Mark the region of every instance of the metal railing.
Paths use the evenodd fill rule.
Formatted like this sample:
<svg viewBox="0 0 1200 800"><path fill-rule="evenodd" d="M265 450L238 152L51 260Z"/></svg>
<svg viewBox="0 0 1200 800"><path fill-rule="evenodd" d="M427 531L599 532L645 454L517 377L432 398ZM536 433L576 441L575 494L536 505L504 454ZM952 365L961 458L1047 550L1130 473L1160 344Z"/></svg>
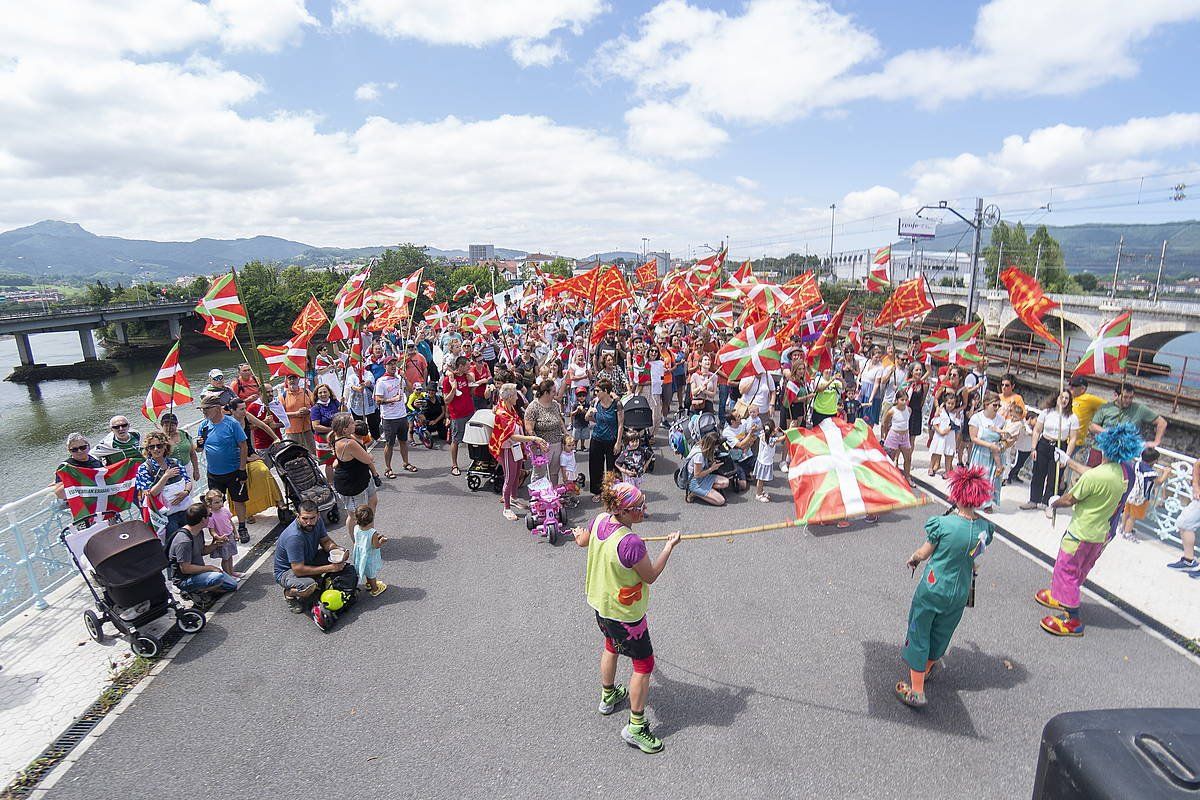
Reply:
<svg viewBox="0 0 1200 800"><path fill-rule="evenodd" d="M47 607L47 596L78 573L59 538L60 532L71 523L72 518L65 503L56 496L52 488L47 487L0 507L0 624L31 606L39 609ZM198 485L205 471L204 454L202 448L198 454L201 475L193 476ZM185 429L198 427L199 421L181 427Z"/></svg>
<svg viewBox="0 0 1200 800"><path fill-rule="evenodd" d="M160 300L147 302L137 302L96 305L79 304L69 305L52 305L46 310L39 309L35 311L8 313L0 313L0 322L42 318L60 316L69 316L73 314L87 314L128 310L149 309L159 309L165 306L171 306L178 305L182 307L196 304L200 298L192 298L176 299L164 298Z"/></svg>
<svg viewBox="0 0 1200 800"><path fill-rule="evenodd" d="M1160 447L1158 466L1168 469L1168 479L1154 491L1145 519L1135 522L1135 528L1148 535L1154 536L1162 540L1180 544L1177 522L1180 513L1192 500L1192 477L1197 459Z"/></svg>

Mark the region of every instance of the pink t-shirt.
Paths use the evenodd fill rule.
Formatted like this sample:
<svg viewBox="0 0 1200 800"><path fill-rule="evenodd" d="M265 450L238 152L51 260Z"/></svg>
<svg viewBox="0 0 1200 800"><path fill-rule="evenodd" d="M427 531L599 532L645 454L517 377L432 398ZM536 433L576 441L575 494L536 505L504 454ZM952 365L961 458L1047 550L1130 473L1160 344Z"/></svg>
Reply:
<svg viewBox="0 0 1200 800"><path fill-rule="evenodd" d="M214 537L229 537L233 532L232 516L230 512L227 508L223 507L215 512L211 512L207 527L213 533Z"/></svg>

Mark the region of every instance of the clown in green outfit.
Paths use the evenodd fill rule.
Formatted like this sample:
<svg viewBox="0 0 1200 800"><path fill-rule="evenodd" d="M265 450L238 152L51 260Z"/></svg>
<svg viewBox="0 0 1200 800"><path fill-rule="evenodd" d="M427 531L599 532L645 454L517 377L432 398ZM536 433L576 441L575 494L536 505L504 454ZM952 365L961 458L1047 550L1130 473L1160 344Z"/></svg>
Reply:
<svg viewBox="0 0 1200 800"><path fill-rule="evenodd" d="M925 680L938 666L960 621L969 597L977 560L992 540L993 530L991 523L977 515L975 509L989 501L993 490L992 483L980 466L955 469L948 476L951 500L955 507L946 514L929 519L926 525L927 540L906 562L913 571L923 562L928 561L912 600L902 657L910 668L910 682L897 682L895 690L900 701L914 708L923 708L927 702L924 690Z"/></svg>

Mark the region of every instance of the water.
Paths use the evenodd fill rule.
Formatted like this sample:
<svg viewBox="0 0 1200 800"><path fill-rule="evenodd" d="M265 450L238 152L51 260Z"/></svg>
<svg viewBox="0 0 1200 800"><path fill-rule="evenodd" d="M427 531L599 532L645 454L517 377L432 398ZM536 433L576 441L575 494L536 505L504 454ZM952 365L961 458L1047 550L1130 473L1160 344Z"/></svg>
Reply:
<svg viewBox="0 0 1200 800"><path fill-rule="evenodd" d="M136 430L148 431L152 425L140 414L141 403L160 364L159 360L132 364L119 362L120 373L103 379L50 381L28 386L0 380L0 408L5 409L0 430L0 473L5 477L0 486L0 503L9 502L50 484L51 471L65 456L65 437L72 431L81 430L93 444L108 432L108 420L115 414L127 415ZM38 334L30 338L38 363L62 364L75 363L82 358L78 337L74 332ZM237 350L211 352L185 359L182 363L194 393L207 384L207 372L215 366L230 372L243 359ZM1178 369L1184 355L1192 357L1188 363L1188 376L1200 375L1200 332L1179 337L1164 348L1158 361ZM0 377L8 375L19 362L14 339L0 339ZM194 407L176 409L182 424L201 419L199 410ZM1163 380L1178 381L1178 375Z"/></svg>
<svg viewBox="0 0 1200 800"><path fill-rule="evenodd" d="M139 410L161 361L134 363L116 362L122 372L102 379L49 381L30 386L0 380L0 408L4 409L0 438L0 503L6 503L49 485L52 471L65 456L65 437L72 431L82 431L94 445L108 432L109 418L120 413L128 417L135 429L146 433L152 426ZM76 332L38 334L30 338L34 356L40 364L72 364L83 358ZM244 358L237 350L210 353L184 360L183 366L195 394L207 383L207 372L215 366L231 372ZM19 361L13 338L0 338L0 377L7 377ZM202 417L196 407L176 409L182 425Z"/></svg>

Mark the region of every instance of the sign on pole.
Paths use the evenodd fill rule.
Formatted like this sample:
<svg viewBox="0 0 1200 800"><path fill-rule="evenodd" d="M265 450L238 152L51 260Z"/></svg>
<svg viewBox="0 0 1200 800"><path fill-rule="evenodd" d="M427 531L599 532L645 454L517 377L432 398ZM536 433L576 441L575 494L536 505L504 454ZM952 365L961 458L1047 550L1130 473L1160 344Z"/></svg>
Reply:
<svg viewBox="0 0 1200 800"><path fill-rule="evenodd" d="M915 217L899 218L898 223L898 236L914 239L930 239L936 237L937 220L913 216Z"/></svg>

